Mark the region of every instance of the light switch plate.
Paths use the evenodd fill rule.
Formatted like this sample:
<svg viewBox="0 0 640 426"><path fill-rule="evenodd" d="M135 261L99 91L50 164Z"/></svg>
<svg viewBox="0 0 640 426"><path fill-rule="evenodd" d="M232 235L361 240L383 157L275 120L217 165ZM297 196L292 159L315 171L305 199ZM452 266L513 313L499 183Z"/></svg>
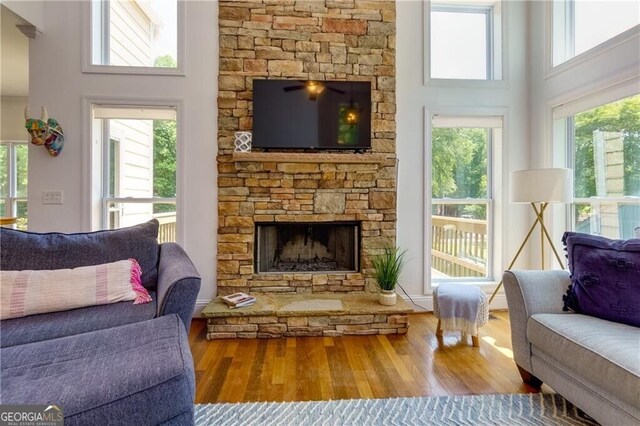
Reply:
<svg viewBox="0 0 640 426"><path fill-rule="evenodd" d="M46 190L42 192L42 204L48 204L59 205L63 204L63 190Z"/></svg>

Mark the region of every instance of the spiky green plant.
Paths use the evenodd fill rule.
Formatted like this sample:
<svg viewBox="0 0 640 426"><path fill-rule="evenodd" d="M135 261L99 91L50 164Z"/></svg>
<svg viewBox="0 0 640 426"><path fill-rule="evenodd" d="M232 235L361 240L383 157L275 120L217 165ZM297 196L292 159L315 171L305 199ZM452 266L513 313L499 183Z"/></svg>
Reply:
<svg viewBox="0 0 640 426"><path fill-rule="evenodd" d="M394 290L405 262L404 256L405 256L407 250L401 250L397 247L385 247L384 253L373 257L372 262L375 269L375 277L381 290Z"/></svg>

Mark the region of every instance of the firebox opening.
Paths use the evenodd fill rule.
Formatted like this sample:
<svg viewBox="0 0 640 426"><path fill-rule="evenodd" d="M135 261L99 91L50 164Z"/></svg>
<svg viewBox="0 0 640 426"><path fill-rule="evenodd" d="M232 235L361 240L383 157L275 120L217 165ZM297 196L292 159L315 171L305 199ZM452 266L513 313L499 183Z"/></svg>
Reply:
<svg viewBox="0 0 640 426"><path fill-rule="evenodd" d="M358 262L359 256L359 223L331 222L333 223L269 223L256 225L255 264L256 273L315 272L326 272L339 271L356 272L359 268Z"/></svg>

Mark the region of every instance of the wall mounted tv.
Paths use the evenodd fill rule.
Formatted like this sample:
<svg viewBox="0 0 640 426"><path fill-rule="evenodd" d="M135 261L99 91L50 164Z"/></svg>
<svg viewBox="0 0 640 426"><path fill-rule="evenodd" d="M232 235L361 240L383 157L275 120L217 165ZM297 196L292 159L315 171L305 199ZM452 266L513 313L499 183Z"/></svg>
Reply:
<svg viewBox="0 0 640 426"><path fill-rule="evenodd" d="M252 147L269 150L302 149L333 150L337 149L364 150L371 147L371 82L275 80L255 79L253 83L253 124Z"/></svg>

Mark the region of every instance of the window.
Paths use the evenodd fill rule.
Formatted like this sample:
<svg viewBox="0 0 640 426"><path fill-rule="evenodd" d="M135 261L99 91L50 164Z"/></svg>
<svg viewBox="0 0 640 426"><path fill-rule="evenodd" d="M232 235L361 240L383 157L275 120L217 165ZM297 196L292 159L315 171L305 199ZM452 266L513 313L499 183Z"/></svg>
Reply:
<svg viewBox="0 0 640 426"><path fill-rule="evenodd" d="M574 170L574 187L575 199L571 211L571 221L573 230L619 239L640 237L640 94L561 118L555 122L556 129L565 130L568 150L568 166Z"/></svg>
<svg viewBox="0 0 640 426"><path fill-rule="evenodd" d="M178 49L178 14L179 2L175 0L91 0L91 66L131 67L175 69L179 66Z"/></svg>
<svg viewBox="0 0 640 426"><path fill-rule="evenodd" d="M0 216L7 217L17 217L17 222L16 227L21 230L27 230L27 195L28 175L27 171L28 167L28 147L27 142L21 141L2 141L0 144Z"/></svg>
<svg viewBox="0 0 640 426"><path fill-rule="evenodd" d="M640 23L640 3L634 1L614 0L610 1L578 0L553 0L553 66L556 66L626 31Z"/></svg>
<svg viewBox="0 0 640 426"><path fill-rule="evenodd" d="M177 220L176 197L176 149L177 133L175 108L166 107L93 105L93 118L94 140L101 141L102 151L102 189L100 222L103 229L112 229L134 225L155 218L160 221L159 242L176 241L176 224Z"/></svg>
<svg viewBox="0 0 640 426"><path fill-rule="evenodd" d="M466 1L453 3L441 2L431 2L430 23L430 72L431 78L442 79L460 79L497 80L501 79L501 33L500 16L501 2Z"/></svg>
<svg viewBox="0 0 640 426"><path fill-rule="evenodd" d="M432 200L431 223L431 281L463 278L474 279L491 277L492 241L492 152L496 140L501 137L501 119L492 117L454 117L434 116L432 123L431 174L431 196Z"/></svg>

